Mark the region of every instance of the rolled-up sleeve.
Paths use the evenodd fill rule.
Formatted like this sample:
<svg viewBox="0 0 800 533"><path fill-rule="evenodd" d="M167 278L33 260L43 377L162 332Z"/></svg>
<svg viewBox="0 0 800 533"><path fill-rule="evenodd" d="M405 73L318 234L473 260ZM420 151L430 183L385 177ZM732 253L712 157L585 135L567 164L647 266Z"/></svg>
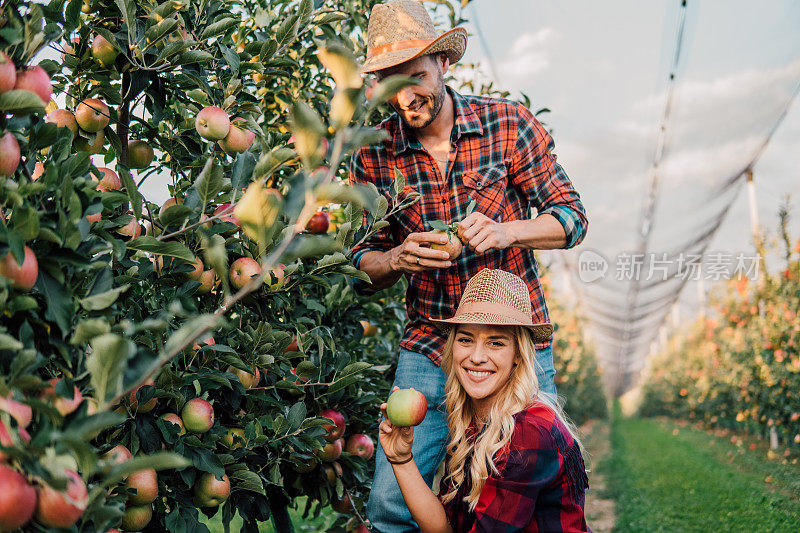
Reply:
<svg viewBox="0 0 800 533"><path fill-rule="evenodd" d="M364 241L353 248L352 257L354 265L358 268L364 254L370 251L388 251L394 247L394 242L388 225ZM372 181L376 171L369 162L369 154L365 154L364 149L361 149L352 156L349 167L349 181L350 185L362 185ZM363 224L368 224L367 213L365 210Z"/></svg>
<svg viewBox="0 0 800 533"><path fill-rule="evenodd" d="M509 172L510 182L527 196L530 207L535 208L539 215L548 214L556 218L564 229L566 236L565 248L574 247L582 241L586 234L588 226L588 220L579 195L562 167L555 159L553 139L528 109L519 104L518 111L517 138Z"/></svg>

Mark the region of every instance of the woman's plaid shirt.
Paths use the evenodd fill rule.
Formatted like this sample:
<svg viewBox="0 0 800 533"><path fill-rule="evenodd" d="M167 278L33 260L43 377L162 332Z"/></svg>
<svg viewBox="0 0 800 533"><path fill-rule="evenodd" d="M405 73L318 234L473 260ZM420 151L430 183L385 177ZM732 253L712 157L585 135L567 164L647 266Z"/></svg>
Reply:
<svg viewBox="0 0 800 533"><path fill-rule="evenodd" d="M555 143L528 109L518 103L503 99L461 95L447 87L454 101L455 121L451 136L451 148L446 177L442 178L434 159L394 113L380 125L390 134L387 140L362 148L353 156L350 166L350 183L357 184L372 182L391 203L390 189L397 169L405 178L405 187L397 201L415 191L421 194L420 201L389 218L390 225L354 249L354 261L357 266L365 252L372 251L387 251L403 242L411 232L431 231L428 222L439 219L449 223L463 219L471 200L476 200L476 209L497 222L530 219L534 212L550 214L562 224L566 233L567 248L577 245L585 236L588 222L580 198L552 151ZM483 268L502 269L520 276L529 288L535 322L549 322L548 314L533 250L512 247L478 254L467 247L451 268L426 271L410 276L406 300L409 321L401 341L402 348L425 354L438 366L445 338L444 333L430 322L430 318L449 318L454 314L468 280ZM542 349L550 345L549 341L537 346Z"/></svg>

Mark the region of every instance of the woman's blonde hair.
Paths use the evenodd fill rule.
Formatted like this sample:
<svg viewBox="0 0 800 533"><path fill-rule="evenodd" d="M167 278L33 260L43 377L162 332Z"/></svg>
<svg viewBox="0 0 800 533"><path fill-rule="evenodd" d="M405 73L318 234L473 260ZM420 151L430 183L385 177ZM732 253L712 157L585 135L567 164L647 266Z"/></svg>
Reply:
<svg viewBox="0 0 800 533"><path fill-rule="evenodd" d="M474 511L486 480L491 473L499 474L495 462L495 455L510 441L515 425L514 415L537 402L541 403L552 409L576 441L580 445L575 427L566 417L556 399L547 394L540 395L536 370L535 347L529 329L521 326L497 326L512 330L516 345L517 364L513 367L508 381L491 406L490 413L481 432L477 435L467 436L467 430L474 416L471 400L459 381L453 368L453 349L458 329L454 326L449 333L443 354L441 366L446 375L445 394L445 406L447 411L450 439L446 449L448 453L446 485L451 489L441 497L445 503L454 499L468 472L472 487L465 500L469 505L470 511Z"/></svg>

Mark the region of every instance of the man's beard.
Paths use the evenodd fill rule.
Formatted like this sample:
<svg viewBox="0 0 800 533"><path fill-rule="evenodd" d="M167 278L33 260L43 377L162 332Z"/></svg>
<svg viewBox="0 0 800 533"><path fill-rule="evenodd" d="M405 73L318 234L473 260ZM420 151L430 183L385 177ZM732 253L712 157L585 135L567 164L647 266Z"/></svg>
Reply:
<svg viewBox="0 0 800 533"><path fill-rule="evenodd" d="M445 99L446 90L443 81L439 85L438 90L432 94L432 103L430 98L425 99L425 102L418 109L422 108L429 102L431 102L430 109L430 115L426 119L421 116L416 120L421 120L421 122L412 123L407 120L402 109L396 109L404 123L413 129L423 129L430 125L437 117L441 110Z"/></svg>

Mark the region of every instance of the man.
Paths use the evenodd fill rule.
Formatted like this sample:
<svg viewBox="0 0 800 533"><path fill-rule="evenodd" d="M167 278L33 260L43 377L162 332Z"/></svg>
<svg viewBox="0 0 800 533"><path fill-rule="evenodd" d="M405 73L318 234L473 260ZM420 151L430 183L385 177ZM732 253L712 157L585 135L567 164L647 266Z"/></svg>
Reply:
<svg viewBox="0 0 800 533"><path fill-rule="evenodd" d="M417 79L418 84L401 90L388 102L396 113L380 125L390 135L386 141L362 148L353 157L350 168L351 183L373 182L387 198L396 170L404 175L406 186L400 198L416 191L422 199L391 218L389 226L355 249L354 261L370 278L373 291L393 285L405 274L409 282L406 299L409 322L403 335L394 386L419 389L428 399L429 410L425 421L416 428L412 456L427 484L431 485L436 469L444 458L449 429L442 408L445 375L438 366L446 336L430 320L453 316L467 281L482 268L503 269L522 277L529 289L535 322L548 322L548 314L539 280L533 250L573 247L584 238L588 222L577 192L551 152L553 140L525 107L507 100L459 95L444 84L444 73L463 56L466 46L466 31L459 27L439 35L423 6L414 0L396 0L373 7L368 27L367 59L361 71L374 72L378 80L397 73ZM376 530L385 533L417 531L385 456L380 449L367 514ZM446 244L447 236L430 231L430 221L458 222L458 236L466 246L460 256L450 260L447 252L431 248L431 244ZM551 339L536 346L540 390L555 395ZM474 199L475 211L467 216L468 206ZM536 218L530 218L531 207L537 210Z"/></svg>

